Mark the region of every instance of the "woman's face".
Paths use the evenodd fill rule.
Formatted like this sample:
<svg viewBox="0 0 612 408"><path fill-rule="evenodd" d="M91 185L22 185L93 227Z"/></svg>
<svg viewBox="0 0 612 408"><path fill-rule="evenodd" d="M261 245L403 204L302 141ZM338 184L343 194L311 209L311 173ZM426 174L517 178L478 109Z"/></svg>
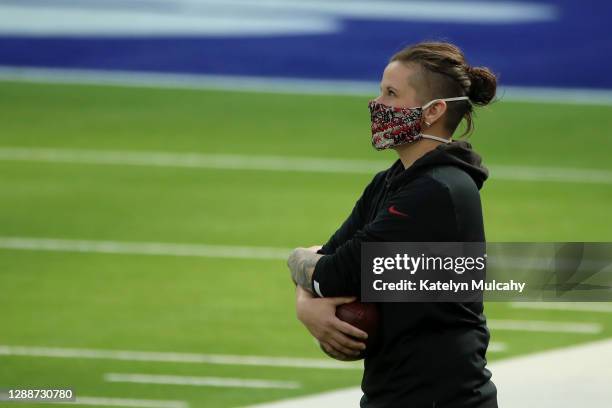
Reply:
<svg viewBox="0 0 612 408"><path fill-rule="evenodd" d="M411 85L418 74L417 69L413 66L404 64L398 61L393 61L387 65L383 73L380 89L380 94L375 100L380 103L394 107L409 108L421 106L421 103L417 97L416 89Z"/></svg>

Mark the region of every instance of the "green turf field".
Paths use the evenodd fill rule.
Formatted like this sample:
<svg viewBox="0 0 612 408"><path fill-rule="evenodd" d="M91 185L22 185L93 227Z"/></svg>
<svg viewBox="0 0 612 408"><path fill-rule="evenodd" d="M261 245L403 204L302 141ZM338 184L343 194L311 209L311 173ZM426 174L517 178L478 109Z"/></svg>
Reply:
<svg viewBox="0 0 612 408"><path fill-rule="evenodd" d="M0 249L0 346L25 346L213 354L324 358L295 317L292 286L283 260L61 252ZM14 160L6 156L0 160L0 237L46 238L95 241L150 242L284 248L322 243L344 219L372 175L91 164ZM164 152L380 160L394 161L393 152L376 153L369 144L367 97L310 96L16 83L0 82L0 148L86 149L96 151ZM360 370L260 366L0 355L0 387L73 387L79 395L105 397L188 401L191 407L233 407L359 384ZM612 171L612 107L500 102L478 113L472 143L487 165L534 166ZM496 180L494 172L482 191L488 241L612 241L612 183L552 182ZM490 361L612 336L612 313L518 310L505 303L485 305L489 320L536 320L600 324L598 333L571 333L492 330L492 341L507 348L489 354ZM290 381L300 383L296 389L254 389L227 387L113 383L103 380L106 373L136 373Z"/></svg>

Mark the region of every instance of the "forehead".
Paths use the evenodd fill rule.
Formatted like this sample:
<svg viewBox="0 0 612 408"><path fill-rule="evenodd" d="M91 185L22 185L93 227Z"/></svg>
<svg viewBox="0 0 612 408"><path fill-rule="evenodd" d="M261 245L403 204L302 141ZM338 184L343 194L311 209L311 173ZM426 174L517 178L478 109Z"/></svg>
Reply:
<svg viewBox="0 0 612 408"><path fill-rule="evenodd" d="M399 61L393 61L387 65L383 73L382 84L384 86L392 86L399 89L406 87L412 82L413 76L417 74L417 68L412 64L406 64Z"/></svg>

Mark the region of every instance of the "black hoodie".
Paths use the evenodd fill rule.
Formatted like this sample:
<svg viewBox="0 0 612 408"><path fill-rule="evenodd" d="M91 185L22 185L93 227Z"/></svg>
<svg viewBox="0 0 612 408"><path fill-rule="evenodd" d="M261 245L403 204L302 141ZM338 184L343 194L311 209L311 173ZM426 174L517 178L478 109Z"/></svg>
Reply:
<svg viewBox="0 0 612 408"><path fill-rule="evenodd" d="M377 174L360 197L350 215L319 252L325 255L317 263L313 277L313 291L320 296L360 296L360 263L362 242L485 242L482 212L479 191L489 174L467 141L455 141L448 144L442 144L424 155L407 168L398 160L388 169ZM485 368L486 362L485 354L490 337L483 311L483 303L379 303L381 319L378 345L367 351L363 378L361 408L425 407L430 408L459 407L482 408L497 407L495 385L490 381L491 373Z"/></svg>

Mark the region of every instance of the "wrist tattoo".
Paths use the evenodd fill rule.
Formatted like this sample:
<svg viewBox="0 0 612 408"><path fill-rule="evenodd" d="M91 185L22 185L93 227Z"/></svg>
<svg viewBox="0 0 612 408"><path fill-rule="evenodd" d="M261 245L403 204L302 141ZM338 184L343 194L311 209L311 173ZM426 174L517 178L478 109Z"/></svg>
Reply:
<svg viewBox="0 0 612 408"><path fill-rule="evenodd" d="M291 254L288 259L287 264L290 270L293 281L295 284L312 293L311 284L315 266L318 261L323 255L301 248L296 248Z"/></svg>

